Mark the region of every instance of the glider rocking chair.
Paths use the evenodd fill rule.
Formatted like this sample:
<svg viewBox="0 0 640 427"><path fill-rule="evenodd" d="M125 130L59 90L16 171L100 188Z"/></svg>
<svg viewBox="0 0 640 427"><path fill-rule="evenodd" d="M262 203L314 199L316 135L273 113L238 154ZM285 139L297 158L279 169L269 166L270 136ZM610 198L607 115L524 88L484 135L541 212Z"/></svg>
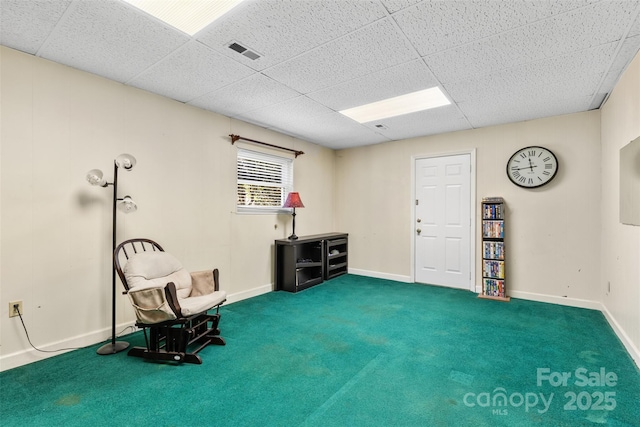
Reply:
<svg viewBox="0 0 640 427"><path fill-rule="evenodd" d="M137 319L136 326L143 329L147 347L133 347L127 355L158 361L168 361L201 364L203 360L197 353L209 344L226 345L218 327L220 318L219 307L226 299L226 292L219 289L219 274L218 269L190 273L184 269L177 259L164 251L158 243L148 239L138 238L124 241L115 250L114 262L117 273L134 308ZM215 308L215 315L207 312Z"/></svg>

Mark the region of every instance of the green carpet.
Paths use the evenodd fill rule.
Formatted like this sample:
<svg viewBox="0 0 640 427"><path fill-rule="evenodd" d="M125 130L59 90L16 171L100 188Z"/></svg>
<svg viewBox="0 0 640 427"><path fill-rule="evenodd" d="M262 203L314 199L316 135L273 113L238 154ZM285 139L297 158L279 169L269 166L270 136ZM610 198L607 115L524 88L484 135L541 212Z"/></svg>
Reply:
<svg viewBox="0 0 640 427"><path fill-rule="evenodd" d="M471 292L345 275L297 294L274 292L223 307L221 329L228 346L211 346L202 351L203 365L171 365L148 362L122 354L99 356L95 352L97 345L0 373L0 426L478 426L594 426L640 426L640 373L600 312L513 299L510 303L480 300ZM136 346L143 343L141 332L122 338Z"/></svg>

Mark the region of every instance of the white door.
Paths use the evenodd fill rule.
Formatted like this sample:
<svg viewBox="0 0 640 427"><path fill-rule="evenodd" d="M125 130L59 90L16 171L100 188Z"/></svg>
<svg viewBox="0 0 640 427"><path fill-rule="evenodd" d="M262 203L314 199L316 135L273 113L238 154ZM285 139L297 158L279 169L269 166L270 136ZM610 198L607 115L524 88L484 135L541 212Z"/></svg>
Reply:
<svg viewBox="0 0 640 427"><path fill-rule="evenodd" d="M470 154L417 159L415 167L415 258L415 281L418 282L471 290L471 224L470 193L471 189Z"/></svg>

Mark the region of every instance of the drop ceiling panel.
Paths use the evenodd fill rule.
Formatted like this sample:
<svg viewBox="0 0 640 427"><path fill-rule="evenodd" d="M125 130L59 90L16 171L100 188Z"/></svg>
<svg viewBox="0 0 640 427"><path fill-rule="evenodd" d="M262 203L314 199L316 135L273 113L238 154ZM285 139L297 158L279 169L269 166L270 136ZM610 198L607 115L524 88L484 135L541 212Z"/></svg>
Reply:
<svg viewBox="0 0 640 427"><path fill-rule="evenodd" d="M139 88L163 95L182 102L186 102L249 76L255 71L212 50L196 41L192 41L184 45L178 50L141 74L128 83Z"/></svg>
<svg viewBox="0 0 640 427"><path fill-rule="evenodd" d="M623 70L634 57L638 52L640 45L640 35L624 40L622 45L616 55L611 65L611 70Z"/></svg>
<svg viewBox="0 0 640 427"><path fill-rule="evenodd" d="M373 137L374 131L338 113L333 112L323 118L323 122L314 124L309 127L306 127L301 131L307 135L314 135L314 139L326 142L337 141L347 141L354 138L359 138L359 135L364 135L368 138ZM380 136L377 141L383 141L388 139Z"/></svg>
<svg viewBox="0 0 640 427"><path fill-rule="evenodd" d="M362 76L418 58L415 51L389 17L370 25L360 30L321 46L316 49L264 71L265 74L303 93L307 93L345 82L351 79Z"/></svg>
<svg viewBox="0 0 640 427"><path fill-rule="evenodd" d="M456 47L487 37L493 36L509 30L583 6L594 1L527 1L520 0L516 1L424 1L393 16L422 56Z"/></svg>
<svg viewBox="0 0 640 427"><path fill-rule="evenodd" d="M187 36L162 24L158 21L119 2L109 1L75 1L43 47L41 53L42 57L121 82L127 81L167 55L189 40Z"/></svg>
<svg viewBox="0 0 640 427"><path fill-rule="evenodd" d="M613 60L597 90L595 98L590 106L590 109L601 107L601 103L616 84L628 64L638 52L638 47L640 44L640 36L636 36L632 38L625 40Z"/></svg>
<svg viewBox="0 0 640 427"><path fill-rule="evenodd" d="M296 128L294 136L309 141L333 148L343 148L377 143L389 141L386 137L338 113L332 113L322 116L322 121L315 121L307 123L295 123L287 128ZM273 128L275 131L280 129Z"/></svg>
<svg viewBox="0 0 640 427"><path fill-rule="evenodd" d="M426 60L436 76L444 83L461 80L476 74L486 74L499 69L512 67L522 64L589 48L608 43L619 41L629 27L636 11L637 2L616 2L616 7L606 7L610 2L599 3L578 9L497 35L457 47L453 49L427 56Z"/></svg>
<svg viewBox="0 0 640 427"><path fill-rule="evenodd" d="M308 94L309 97L337 111L425 89L439 85L439 83L422 60L415 60L370 74Z"/></svg>
<svg viewBox="0 0 640 427"><path fill-rule="evenodd" d="M374 132L362 127L362 129L358 129L351 132L346 132L340 135L340 136L337 140L323 142L322 145L336 150L356 147L381 143L390 141L392 140L378 133Z"/></svg>
<svg viewBox="0 0 640 427"><path fill-rule="evenodd" d="M363 145L368 138L369 143L385 141L387 139L378 135L354 121L319 104L305 96L300 96L281 103L252 111L246 114L240 114L237 118L254 124L281 132L286 129L288 134L312 142L318 143L323 145L340 138L342 134L349 135L351 139L357 139Z"/></svg>
<svg viewBox="0 0 640 427"><path fill-rule="evenodd" d="M636 19L631 27L631 28L627 36L628 37L632 37L640 35L640 17L636 17Z"/></svg>
<svg viewBox="0 0 640 427"><path fill-rule="evenodd" d="M320 117L330 114L334 111L304 96L299 96L279 103L238 115L237 118L259 124L265 127L275 127L281 129L285 129L290 126L294 128L309 126Z"/></svg>
<svg viewBox="0 0 640 427"><path fill-rule="evenodd" d="M35 54L49 35L70 4L72 0L2 0L0 7L0 44L31 54Z"/></svg>
<svg viewBox="0 0 640 427"><path fill-rule="evenodd" d="M556 102L558 97L572 97L578 94L585 97L591 97L595 94L594 89L601 82L603 74L591 74L578 78L554 83L550 82L543 84L536 82L511 82L507 84L498 80L483 83L483 92L475 92L459 103L461 104L467 101L492 103L495 98L499 99L508 98L516 110L522 110L526 112L527 104L533 99L545 99L550 103ZM511 89L510 91L503 91L505 86ZM473 124L472 115L468 115ZM523 103L520 108L519 103Z"/></svg>
<svg viewBox="0 0 640 427"><path fill-rule="evenodd" d="M384 5L389 12L390 13L394 13L414 5L422 1L423 0L381 0Z"/></svg>
<svg viewBox="0 0 640 427"><path fill-rule="evenodd" d="M471 100L490 99L496 95L506 93L516 97L516 93L541 92L554 83L561 82L575 93L591 96L597 88L602 76L607 69L614 56L617 44L611 43L606 45L561 56L523 64L515 67L500 70L487 74L480 74L473 76L466 80L451 83L444 86L449 95L457 102L461 102Z"/></svg>
<svg viewBox="0 0 640 427"><path fill-rule="evenodd" d="M260 0L244 3L238 6L224 19L214 24L197 35L198 39L212 48L257 70L262 70L301 54L386 16L385 8L376 0L366 0L350 1L338 0L322 1ZM260 59L253 61L228 49L228 43L233 40L263 55Z"/></svg>
<svg viewBox="0 0 640 427"><path fill-rule="evenodd" d="M231 117L235 117L241 114L282 102L289 99L299 97L299 93L259 73L256 73L244 79L209 93L191 101L189 104L225 115Z"/></svg>
<svg viewBox="0 0 640 427"><path fill-rule="evenodd" d="M389 140L525 120L598 108L640 48L640 0L309 0L248 0L191 38L120 0L0 0L0 40L2 44L209 110L335 148L376 143ZM386 120L387 130L359 124L334 111L439 85L455 104L451 106ZM262 56L254 61L228 48L229 42L237 42Z"/></svg>
<svg viewBox="0 0 640 427"><path fill-rule="evenodd" d="M460 102L459 106L474 128L484 127L553 116L588 110L591 100L591 96L579 96L548 98L543 96L515 97L504 94L488 100L484 99L476 101Z"/></svg>
<svg viewBox="0 0 640 427"><path fill-rule="evenodd" d="M471 126L465 117L455 105L447 106L413 113L367 123L366 126L387 137L392 140L398 140L440 133L470 129ZM376 124L382 124L386 128L376 128Z"/></svg>

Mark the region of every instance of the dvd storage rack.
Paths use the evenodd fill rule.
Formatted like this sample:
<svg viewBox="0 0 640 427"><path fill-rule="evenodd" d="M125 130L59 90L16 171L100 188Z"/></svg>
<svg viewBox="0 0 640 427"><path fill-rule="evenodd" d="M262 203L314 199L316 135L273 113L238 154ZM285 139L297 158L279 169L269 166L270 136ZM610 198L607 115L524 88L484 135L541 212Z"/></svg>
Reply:
<svg viewBox="0 0 640 427"><path fill-rule="evenodd" d="M491 299L502 301L509 301L510 297L506 295L505 262L505 249L504 245L505 231L505 225L504 221L505 207L503 197L488 197L482 199L482 292L479 296L480 298Z"/></svg>

